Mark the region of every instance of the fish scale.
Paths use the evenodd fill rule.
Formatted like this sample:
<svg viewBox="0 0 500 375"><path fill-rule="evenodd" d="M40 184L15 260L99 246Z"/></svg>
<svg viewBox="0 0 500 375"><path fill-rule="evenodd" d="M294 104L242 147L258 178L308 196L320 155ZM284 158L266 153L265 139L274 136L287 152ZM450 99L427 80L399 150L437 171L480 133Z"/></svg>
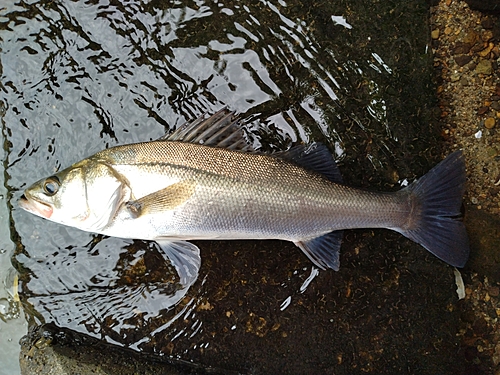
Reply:
<svg viewBox="0 0 500 375"><path fill-rule="evenodd" d="M398 227L405 224L409 211L408 198L398 194L379 193L352 189L342 185L335 184L318 174L304 169L290 162L267 155L249 154L195 144L163 141L123 146L103 151L95 155L91 160L110 164L117 171L127 177L132 191L137 191L147 177L156 178L165 173L179 180L194 180L198 188L190 202L177 210L177 222L168 224L188 237L199 238L199 232L218 233L217 238L224 239L234 238L235 227L242 233L252 234L257 238L270 238L297 241L305 237L311 238L339 229L375 227ZM202 208L209 201L213 202L209 213ZM134 193L136 199L143 197ZM146 190L143 195L152 193Z"/></svg>

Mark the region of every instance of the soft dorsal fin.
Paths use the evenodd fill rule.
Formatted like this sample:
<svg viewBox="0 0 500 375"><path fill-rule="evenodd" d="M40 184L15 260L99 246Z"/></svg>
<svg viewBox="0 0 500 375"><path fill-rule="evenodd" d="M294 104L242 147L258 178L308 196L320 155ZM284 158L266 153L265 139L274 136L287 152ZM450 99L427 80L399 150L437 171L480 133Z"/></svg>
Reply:
<svg viewBox="0 0 500 375"><path fill-rule="evenodd" d="M318 173L324 176L334 183L342 183L342 177L339 169L334 160L332 155L326 146L321 143L314 142L309 145L297 145L284 152L275 153L274 155L299 165L304 168Z"/></svg>
<svg viewBox="0 0 500 375"><path fill-rule="evenodd" d="M241 151L255 151L251 145L247 141L239 120L233 112L223 108L211 116L203 115L193 121L189 121L180 126L173 132L158 139L164 141L176 141L203 144L209 146Z"/></svg>

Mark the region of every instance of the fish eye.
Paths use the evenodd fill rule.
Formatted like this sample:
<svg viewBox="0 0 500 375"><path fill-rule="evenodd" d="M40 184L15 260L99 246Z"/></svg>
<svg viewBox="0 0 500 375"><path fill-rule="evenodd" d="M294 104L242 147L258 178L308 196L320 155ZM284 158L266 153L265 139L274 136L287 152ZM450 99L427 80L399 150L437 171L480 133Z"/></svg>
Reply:
<svg viewBox="0 0 500 375"><path fill-rule="evenodd" d="M43 185L43 189L46 195L51 196L55 195L59 189L60 185L60 183L59 179L55 176L51 177L50 177L45 180Z"/></svg>

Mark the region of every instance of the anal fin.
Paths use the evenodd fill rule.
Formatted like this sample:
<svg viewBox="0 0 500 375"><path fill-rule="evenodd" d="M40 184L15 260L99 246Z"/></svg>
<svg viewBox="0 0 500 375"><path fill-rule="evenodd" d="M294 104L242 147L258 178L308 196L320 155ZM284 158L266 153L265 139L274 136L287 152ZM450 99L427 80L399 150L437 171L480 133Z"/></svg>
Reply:
<svg viewBox="0 0 500 375"><path fill-rule="evenodd" d="M339 269L339 263L340 249L343 235L343 231L333 231L322 236L307 240L294 242L308 257L314 264L322 269L330 268L336 271Z"/></svg>

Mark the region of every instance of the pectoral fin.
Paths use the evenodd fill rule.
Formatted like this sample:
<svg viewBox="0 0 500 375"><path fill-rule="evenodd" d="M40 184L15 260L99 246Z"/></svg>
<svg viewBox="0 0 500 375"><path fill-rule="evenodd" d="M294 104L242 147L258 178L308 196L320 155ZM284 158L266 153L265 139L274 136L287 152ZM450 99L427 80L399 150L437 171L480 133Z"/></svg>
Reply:
<svg viewBox="0 0 500 375"><path fill-rule="evenodd" d="M196 184L194 181L186 180L171 185L163 189L143 197L134 201L127 202L126 207L134 218L144 215L149 214L161 213L173 209L187 201L193 194L195 190Z"/></svg>
<svg viewBox="0 0 500 375"><path fill-rule="evenodd" d="M162 239L157 239L156 241L177 271L180 279L180 282L186 289L195 282L198 276L199 269L201 265L201 260L199 248L193 244L185 241L173 241Z"/></svg>

